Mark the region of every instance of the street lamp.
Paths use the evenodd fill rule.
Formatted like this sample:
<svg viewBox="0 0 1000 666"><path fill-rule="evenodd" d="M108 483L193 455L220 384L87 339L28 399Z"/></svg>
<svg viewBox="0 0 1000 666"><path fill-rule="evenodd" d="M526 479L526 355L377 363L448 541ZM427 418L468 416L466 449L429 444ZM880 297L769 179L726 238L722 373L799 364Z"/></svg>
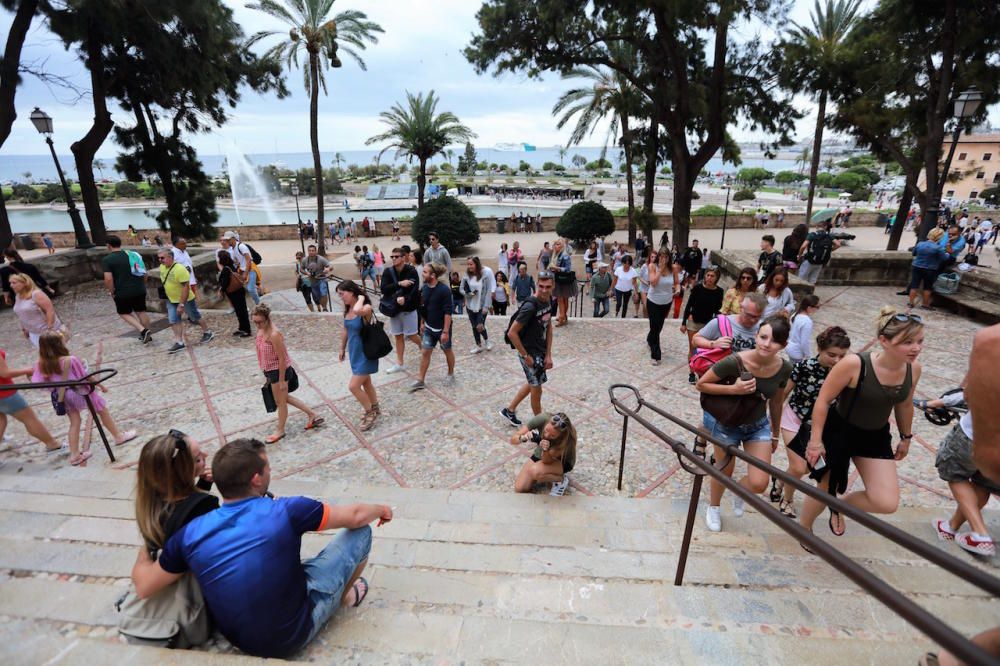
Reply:
<svg viewBox="0 0 1000 666"><path fill-rule="evenodd" d="M936 189L932 194L927 210L923 216L918 236L921 240L925 239L927 234L938 222L940 202L944 186L947 180L948 172L962 131L966 125L966 121L975 115L984 98L983 93L973 86L958 95L955 101L953 113L956 123L952 136L952 142L946 159L943 166L943 170Z"/></svg>
<svg viewBox="0 0 1000 666"><path fill-rule="evenodd" d="M90 240L79 213L71 196L70 189L66 181L57 156L51 136L53 132L53 122L51 117L36 106L30 116L31 121L39 132L46 136L46 141L50 149L64 192L76 239L76 249L85 249L95 246Z"/></svg>
<svg viewBox="0 0 1000 666"><path fill-rule="evenodd" d="M291 192L295 198L298 224L298 228L300 239L300 244L302 247L303 254L305 254L304 237L304 232L300 214L298 197L299 193L299 189L297 183L293 183L291 186Z"/></svg>
<svg viewBox="0 0 1000 666"><path fill-rule="evenodd" d="M724 186L727 192L724 213L720 246L720 253L724 248L725 237L727 225L728 207L730 198L731 188L731 178L727 175L724 180Z"/></svg>

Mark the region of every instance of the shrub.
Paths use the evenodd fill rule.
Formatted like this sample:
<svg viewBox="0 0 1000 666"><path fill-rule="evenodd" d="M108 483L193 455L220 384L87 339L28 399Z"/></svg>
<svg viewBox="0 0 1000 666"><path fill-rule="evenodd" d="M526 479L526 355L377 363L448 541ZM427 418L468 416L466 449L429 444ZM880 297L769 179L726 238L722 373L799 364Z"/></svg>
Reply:
<svg viewBox="0 0 1000 666"><path fill-rule="evenodd" d="M691 213L691 217L712 216L720 216L725 213L725 209L721 206L710 204L701 206L701 207Z"/></svg>
<svg viewBox="0 0 1000 666"><path fill-rule="evenodd" d="M37 190L32 186L25 184L17 184L13 186L12 193L12 197L24 203L33 203L39 200L40 196Z"/></svg>
<svg viewBox="0 0 1000 666"><path fill-rule="evenodd" d="M743 189L736 192L733 196L733 201L738 201L751 200L756 199L756 193L752 190L747 189Z"/></svg>
<svg viewBox="0 0 1000 666"><path fill-rule="evenodd" d="M1000 202L1000 187L989 187L980 192L979 197L981 199L985 202L995 204Z"/></svg>
<svg viewBox="0 0 1000 666"><path fill-rule="evenodd" d="M135 183L127 181L122 181L115 184L114 189L116 195L125 198L136 198L140 196L140 192L139 188ZM228 183L226 189L228 193Z"/></svg>
<svg viewBox="0 0 1000 666"><path fill-rule="evenodd" d="M609 210L597 202L589 201L583 201L572 206L562 215L556 226L556 231L558 235L569 239L577 243L588 243L596 237L609 235L615 231L615 225L613 215Z"/></svg>
<svg viewBox="0 0 1000 666"><path fill-rule="evenodd" d="M423 207L414 217L411 229L411 235L415 241L423 245L429 244L429 235L432 231L437 233L442 244L452 253L458 249L476 242L480 239L479 225L474 211L458 199L450 196L441 196L426 202Z"/></svg>
<svg viewBox="0 0 1000 666"><path fill-rule="evenodd" d="M655 213L640 209L635 212L633 216L633 221L638 228L642 230L647 238L650 238L654 230L658 228L659 224L659 218Z"/></svg>
<svg viewBox="0 0 1000 666"><path fill-rule="evenodd" d="M600 189L596 191L596 194L599 196L604 196L605 192L605 190L604 189Z"/></svg>
<svg viewBox="0 0 1000 666"><path fill-rule="evenodd" d="M64 191L60 185L53 183L49 183L44 186L40 195L43 202L63 201L65 197Z"/></svg>

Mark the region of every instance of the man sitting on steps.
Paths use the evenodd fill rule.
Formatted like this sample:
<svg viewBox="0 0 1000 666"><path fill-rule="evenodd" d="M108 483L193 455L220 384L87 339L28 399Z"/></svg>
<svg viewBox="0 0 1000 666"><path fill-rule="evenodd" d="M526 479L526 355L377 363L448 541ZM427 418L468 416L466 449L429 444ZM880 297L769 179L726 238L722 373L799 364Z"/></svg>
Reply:
<svg viewBox="0 0 1000 666"><path fill-rule="evenodd" d="M267 491L271 472L263 441L241 438L225 445L214 456L211 468L224 503L219 509L193 520L169 539L155 563L143 548L131 574L139 598L148 598L177 580L184 571L193 570L212 616L224 636L242 651L260 657L286 657L307 646L340 606L358 606L368 592L368 582L360 576L367 562L372 537L369 523L377 519L380 526L394 517L389 506L362 504L332 506L304 497L273 498ZM316 557L300 562L301 535L306 532L333 529L344 528Z"/></svg>

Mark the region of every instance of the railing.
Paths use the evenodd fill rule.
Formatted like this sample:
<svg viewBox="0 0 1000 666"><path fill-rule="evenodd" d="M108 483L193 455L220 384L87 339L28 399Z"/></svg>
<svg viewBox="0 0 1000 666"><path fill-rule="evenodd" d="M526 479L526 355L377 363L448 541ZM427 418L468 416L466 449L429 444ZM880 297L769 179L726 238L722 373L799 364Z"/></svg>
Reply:
<svg viewBox="0 0 1000 666"><path fill-rule="evenodd" d="M49 390L63 388L73 390L84 398L107 453L111 462L115 462L116 460L108 439L90 397L98 385L118 374L116 369L107 368L94 371L80 379L55 382L31 383L16 383L9 387L19 391L24 390L44 389Z"/></svg>
<svg viewBox="0 0 1000 666"><path fill-rule="evenodd" d="M968 664L985 665L998 663L987 652L837 549L782 514L768 503L722 472L734 457L771 475L922 558L995 596L1000 596L1000 579L948 554L814 486L808 484L782 470L748 455L737 446L724 444L700 431L697 427L645 401L634 386L614 383L608 390L613 408L624 417L618 485L621 490L629 418L633 419L670 447L678 457L680 467L694 476L694 480L674 582L678 587L682 583L704 476L709 476L743 499L746 503L934 641ZM682 442L665 433L639 413L643 407L726 451L726 458L716 466L691 450ZM634 395L637 407L633 410L614 394L619 389L629 391Z"/></svg>

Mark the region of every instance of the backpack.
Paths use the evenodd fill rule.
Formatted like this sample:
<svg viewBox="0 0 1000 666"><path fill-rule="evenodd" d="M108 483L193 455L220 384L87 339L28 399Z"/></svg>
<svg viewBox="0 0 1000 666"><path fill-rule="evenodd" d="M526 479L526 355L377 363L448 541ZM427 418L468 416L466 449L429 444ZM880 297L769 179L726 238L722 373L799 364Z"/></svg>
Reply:
<svg viewBox="0 0 1000 666"><path fill-rule="evenodd" d="M971 253L967 253L962 262L972 266L979 266L979 260L978 255L974 254L970 252Z"/></svg>
<svg viewBox="0 0 1000 666"><path fill-rule="evenodd" d="M517 349L509 337L509 332L511 327L519 315L525 305L530 304L537 311L538 304L537 299L533 296L531 296L520 303L518 308L510 318L504 334L504 341L513 349Z"/></svg>
<svg viewBox="0 0 1000 666"><path fill-rule="evenodd" d="M833 249L833 240L831 236L828 232L820 232L813 241L810 242L806 258L810 264L817 265L826 265L829 261L831 257Z"/></svg>
<svg viewBox="0 0 1000 666"><path fill-rule="evenodd" d="M257 265L262 265L262 256L248 243L243 242L245 243L242 243L248 250L251 256L253 263Z"/></svg>
<svg viewBox="0 0 1000 666"><path fill-rule="evenodd" d="M144 261L139 253L131 250L126 250L126 255L127 255L132 275L139 277L144 277L147 272Z"/></svg>
<svg viewBox="0 0 1000 666"><path fill-rule="evenodd" d="M697 348L689 360L689 367L691 371L699 377L705 374L713 365L727 356L732 352L732 347L726 349L712 348ZM720 332L722 337L732 337L732 326L727 315L718 315L717 319L719 324Z"/></svg>
<svg viewBox="0 0 1000 666"><path fill-rule="evenodd" d="M374 265L374 262L370 254L366 252L363 252L360 257L360 261L362 269L366 269Z"/></svg>
<svg viewBox="0 0 1000 666"><path fill-rule="evenodd" d="M177 649L183 649L206 642L211 636L212 626L208 608L197 580L193 573L187 572L175 583L146 599L140 599L131 583L128 590L114 605L119 614L118 631L130 644ZM164 530L171 535L170 525L176 525L175 531L187 523L187 517L204 502L215 497L204 493L195 493L177 505L168 520Z"/></svg>

